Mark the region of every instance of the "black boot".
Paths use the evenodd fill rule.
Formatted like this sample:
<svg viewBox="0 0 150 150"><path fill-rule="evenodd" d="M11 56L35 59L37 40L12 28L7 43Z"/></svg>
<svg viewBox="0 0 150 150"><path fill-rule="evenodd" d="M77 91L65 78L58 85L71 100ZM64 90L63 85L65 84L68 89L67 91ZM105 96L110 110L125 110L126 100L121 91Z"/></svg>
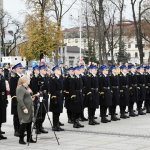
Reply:
<svg viewBox="0 0 150 150"><path fill-rule="evenodd" d="M80 127L77 122L74 122L73 127L74 128L80 128Z"/></svg>
<svg viewBox="0 0 150 150"><path fill-rule="evenodd" d="M102 123L107 123L112 121L109 120L105 117L104 116L101 120Z"/></svg>
<svg viewBox="0 0 150 150"><path fill-rule="evenodd" d="M0 140L4 140L8 138L6 137L1 134L0 135Z"/></svg>
<svg viewBox="0 0 150 150"><path fill-rule="evenodd" d="M89 121L89 125L95 125L95 123L94 123L92 118L90 118Z"/></svg>
<svg viewBox="0 0 150 150"><path fill-rule="evenodd" d="M21 144L25 145L27 143L25 142L23 137L20 137L19 142L19 144Z"/></svg>
<svg viewBox="0 0 150 150"><path fill-rule="evenodd" d="M81 125L79 122L79 121L78 119L77 123L79 127L83 128L84 126L85 125Z"/></svg>

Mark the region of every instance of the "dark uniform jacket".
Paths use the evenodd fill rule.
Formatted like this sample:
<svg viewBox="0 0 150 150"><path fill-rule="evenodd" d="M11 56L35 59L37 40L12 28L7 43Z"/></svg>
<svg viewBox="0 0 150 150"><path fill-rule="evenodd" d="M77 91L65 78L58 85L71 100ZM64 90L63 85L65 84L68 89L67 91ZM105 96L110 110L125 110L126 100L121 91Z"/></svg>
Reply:
<svg viewBox="0 0 150 150"><path fill-rule="evenodd" d="M51 96L50 101L50 111L56 113L62 113L63 111L63 77L59 77L59 78L54 75L51 79L51 81L49 85L50 85L50 89L49 87Z"/></svg>
<svg viewBox="0 0 150 150"><path fill-rule="evenodd" d="M43 104L44 104L45 105L42 105L41 107L40 105L40 109L41 113L46 113L47 110L48 112L48 104L49 94L48 96L49 88L49 77L45 75L46 76L42 76L40 73L38 76L38 83L37 81L38 85L38 89L40 93L43 97L43 102L42 100ZM46 106L46 111L45 108L45 107L43 106L46 105L45 106Z"/></svg>
<svg viewBox="0 0 150 150"><path fill-rule="evenodd" d="M18 82L18 81L20 77L17 73L13 73L10 78L10 93L11 97L14 97L11 101L11 114L17 115L18 114L17 111L17 98L15 97L13 96L16 96L16 90Z"/></svg>
<svg viewBox="0 0 150 150"><path fill-rule="evenodd" d="M137 73L137 79L138 83L137 81L138 87L138 94L139 92L138 97L138 101L145 101L146 97L146 81L145 74L143 74Z"/></svg>
<svg viewBox="0 0 150 150"><path fill-rule="evenodd" d="M100 99L100 105L105 106L107 107L112 105L112 95L110 81L110 77L108 75L106 76L102 74L100 74L99 77L99 85Z"/></svg>
<svg viewBox="0 0 150 150"><path fill-rule="evenodd" d="M81 78L82 77L78 77L74 75L74 78L71 78L69 81L69 92L71 97L70 100L71 102L70 106L70 110L74 113L81 113L81 112L83 108L83 95L82 91L83 87L83 82Z"/></svg>
<svg viewBox="0 0 150 150"><path fill-rule="evenodd" d="M128 106L129 104L129 85L128 76L127 75L123 75L123 74L122 72L119 76L120 90L120 105L123 106Z"/></svg>
<svg viewBox="0 0 150 150"><path fill-rule="evenodd" d="M0 123L5 123L6 121L6 109L8 101L7 101L6 86L4 77L1 75L0 76Z"/></svg>
<svg viewBox="0 0 150 150"><path fill-rule="evenodd" d="M128 74L129 84L129 89L130 97L130 101L135 102L139 101L138 100L138 94L137 81L138 83L137 79L137 75L132 73L133 72L129 72Z"/></svg>
<svg viewBox="0 0 150 150"><path fill-rule="evenodd" d="M146 72L145 74L146 82L146 99L148 102L150 106L150 74Z"/></svg>
<svg viewBox="0 0 150 150"><path fill-rule="evenodd" d="M87 75L86 90L86 94L87 104L88 108L94 108L94 109L99 107L99 87L98 76L95 76L90 73Z"/></svg>
<svg viewBox="0 0 150 150"><path fill-rule="evenodd" d="M117 75L111 74L110 77L110 81L112 93L112 105L114 105L115 106L120 104L120 93L119 80L119 76Z"/></svg>

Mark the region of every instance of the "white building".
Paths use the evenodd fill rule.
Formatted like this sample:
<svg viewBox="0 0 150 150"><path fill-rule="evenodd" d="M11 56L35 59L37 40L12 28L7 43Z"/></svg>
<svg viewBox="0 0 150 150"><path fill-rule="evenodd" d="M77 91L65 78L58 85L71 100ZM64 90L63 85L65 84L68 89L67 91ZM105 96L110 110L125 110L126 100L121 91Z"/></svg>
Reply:
<svg viewBox="0 0 150 150"><path fill-rule="evenodd" d="M63 57L67 59L63 62L67 61L67 64L71 64L72 61L76 62L76 56L80 56L79 51L75 53L74 52L74 47L79 48L80 46L80 39L78 35L79 33L79 28L75 27L76 28L66 29L64 31L64 44L66 45L66 49L69 48L69 52L70 51L73 53L68 53L68 51L66 50L67 53L63 54ZM126 48L126 52L129 54L130 58L129 62L131 63L135 63L139 64L140 62L140 57L139 52L137 46L136 37L132 36L133 37L124 36L123 39ZM150 47L146 46L149 44L145 41L143 41L144 53L144 63L147 64L150 59ZM87 37L86 39L85 35L82 39L81 46L83 51L84 51L88 49ZM114 50L114 57L115 61L117 61L118 49L118 44ZM124 26L125 30L128 30L128 28L133 27L133 22L127 22L129 26ZM97 42L95 46L96 52L97 55L98 53L98 44ZM111 57L109 53L108 58L108 60L111 60ZM108 45L106 42L106 48L108 52L109 48L108 50ZM116 28L118 28L117 26ZM85 52L81 52L83 53Z"/></svg>

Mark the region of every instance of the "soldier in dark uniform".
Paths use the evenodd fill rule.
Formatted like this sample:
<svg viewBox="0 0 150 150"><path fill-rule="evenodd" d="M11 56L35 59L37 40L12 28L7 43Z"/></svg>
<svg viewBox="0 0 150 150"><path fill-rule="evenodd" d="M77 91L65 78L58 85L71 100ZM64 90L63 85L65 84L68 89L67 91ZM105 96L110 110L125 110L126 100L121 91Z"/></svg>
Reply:
<svg viewBox="0 0 150 150"><path fill-rule="evenodd" d="M99 109L99 85L97 73L97 68L98 70L97 66L95 66L91 65L89 68L90 71L88 75L87 76L87 81L85 85L86 85L86 97L88 109L88 111L89 125L95 125L99 124L94 118L95 112L98 107Z"/></svg>
<svg viewBox="0 0 150 150"><path fill-rule="evenodd" d="M121 115L120 118L125 119L129 118L130 117L126 115L125 112L126 108L129 104L129 83L127 73L128 73L128 69L125 65L121 65L123 66L120 66L121 72L119 76L120 90L120 111Z"/></svg>
<svg viewBox="0 0 150 150"><path fill-rule="evenodd" d="M145 103L146 113L150 113L150 66L146 66L145 68L145 72L146 84L146 98Z"/></svg>
<svg viewBox="0 0 150 150"><path fill-rule="evenodd" d="M2 73L2 69L0 66L0 140L5 139L6 139L8 138L4 136L1 134L5 134L6 133L1 130L2 123L5 123L6 121L7 113L6 115L6 110L8 102L7 99L6 86L5 79Z"/></svg>
<svg viewBox="0 0 150 150"><path fill-rule="evenodd" d="M82 90L83 86L83 82L80 76L80 67L78 66L74 68L74 74L75 72L74 78L70 78L69 82L69 86L70 102L71 100L70 105L70 110L72 111L73 117L73 127L76 128L84 127L84 125L81 125L79 122L79 118L82 111L83 105L83 95Z"/></svg>
<svg viewBox="0 0 150 150"><path fill-rule="evenodd" d="M112 121L117 121L121 119L116 116L116 108L118 104L119 106L120 102L120 94L119 81L119 77L117 73L117 69L116 66L111 66L110 69L111 73L110 74L110 81L112 93L112 105L109 110L110 110L111 118Z"/></svg>
<svg viewBox="0 0 150 150"><path fill-rule="evenodd" d="M143 111L142 107L144 100L145 102L146 96L146 80L144 72L144 67L142 66L138 66L137 69L137 79L138 83L137 81L138 87L138 100L137 107L139 116L140 115L144 115L147 114Z"/></svg>
<svg viewBox="0 0 150 150"><path fill-rule="evenodd" d="M46 65L43 65L39 66L40 73L39 73L38 77L37 81L38 79L38 88L40 95L40 97L44 98L42 99L43 100L39 99L40 105L38 114L37 125L37 133L47 133L49 132L45 130L43 126L43 124L45 120L46 114L48 111L48 102L49 96L48 94L49 90L48 85L49 87L49 79L46 74L47 74L47 67Z"/></svg>
<svg viewBox="0 0 150 150"><path fill-rule="evenodd" d="M49 90L50 89L51 98L50 99L50 111L52 112L53 120L53 126L52 130L55 131L63 131L65 130L60 127L60 120L59 122L60 113L64 112L63 111L63 77L61 75L61 70L59 66L58 65L56 66L51 70L54 72L54 76L53 76L49 85L50 86Z"/></svg>
<svg viewBox="0 0 150 150"><path fill-rule="evenodd" d="M80 119L82 120L80 121L89 121L87 120L89 119L85 118L84 113L84 107L85 109L87 104L86 103L85 90L86 86L85 88L87 81L88 83L87 78L87 76L85 74L85 67L86 66L82 65L81 64L80 69L81 74L80 75L83 82L83 109L81 113Z"/></svg>
<svg viewBox="0 0 150 150"><path fill-rule="evenodd" d="M107 109L111 106L112 106L112 95L110 82L110 78L108 74L108 67L104 65L100 67L101 74L99 76L99 85L100 101L100 107L101 121L102 123L106 123L111 122L110 120L106 118Z"/></svg>
<svg viewBox="0 0 150 150"><path fill-rule="evenodd" d="M33 93L33 95L38 94L40 90L39 88L38 81L39 71L39 67L40 66L37 65L33 66L33 73L31 75L30 83L29 87L30 87ZM41 133L39 127L40 122L39 124L40 113L38 113L38 117L35 119L37 119L36 122L36 133L39 134ZM39 97L37 96L35 96L34 103L34 111L36 115L37 106L39 102Z"/></svg>
<svg viewBox="0 0 150 150"><path fill-rule="evenodd" d="M136 67L133 65L129 65L128 67L129 71L128 75L129 83L129 92L130 96L129 107L129 115L130 117L134 117L138 115L135 113L133 107L135 102L137 105L138 99L138 95L137 82Z"/></svg>
<svg viewBox="0 0 150 150"><path fill-rule="evenodd" d="M23 68L22 64L20 63L17 64L13 67L12 68L14 72L11 74L10 81L10 94L12 98L11 105L11 113L13 116L14 133L14 136L17 136L18 138L19 134L19 129L20 125L17 111L17 103L16 94L16 90L19 78L22 76Z"/></svg>
<svg viewBox="0 0 150 150"><path fill-rule="evenodd" d="M69 91L69 80L72 78L74 78L74 69L75 68L72 67L68 68L68 76L67 74L64 80L64 90L65 102L65 106L67 110L68 122L69 123L73 124L71 123L73 123L73 119L72 112L70 109L70 102L71 104L70 97L71 97Z"/></svg>

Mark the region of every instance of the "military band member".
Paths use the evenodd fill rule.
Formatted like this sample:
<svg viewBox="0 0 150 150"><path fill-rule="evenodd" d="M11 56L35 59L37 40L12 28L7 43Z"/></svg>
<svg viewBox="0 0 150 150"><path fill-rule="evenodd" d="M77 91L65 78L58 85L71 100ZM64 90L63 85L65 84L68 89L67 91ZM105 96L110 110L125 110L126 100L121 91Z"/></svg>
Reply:
<svg viewBox="0 0 150 150"><path fill-rule="evenodd" d="M40 89L39 88L38 81L39 71L39 67L40 66L37 65L33 66L33 71L31 75L30 83L29 87L30 87L33 93L34 96L36 94L39 93ZM39 102L39 97L36 96L33 103L34 103L34 112L36 115L37 107L37 106ZM36 133L39 134L41 133L39 127L39 116L40 118L39 114L41 113L39 113L37 118L36 119Z"/></svg>
<svg viewBox="0 0 150 150"><path fill-rule="evenodd" d="M80 67L78 66L74 68L74 72L75 74L73 79L72 77L69 81L69 92L71 97L70 98L71 103L70 104L70 110L72 111L73 117L73 127L76 128L84 127L84 125L81 125L79 122L80 115L82 111L83 105L83 94L82 92L83 84L82 80L80 76Z"/></svg>
<svg viewBox="0 0 150 150"><path fill-rule="evenodd" d="M145 103L146 113L150 113L150 66L146 66L145 68L145 72L146 84L146 98Z"/></svg>
<svg viewBox="0 0 150 150"><path fill-rule="evenodd" d="M8 138L2 135L6 133L1 130L2 124L3 123L7 122L6 121L7 115L6 110L8 102L7 99L6 84L5 79L3 75L2 67L0 67L0 140L5 139L6 139Z"/></svg>
<svg viewBox="0 0 150 150"><path fill-rule="evenodd" d="M86 104L87 106L86 102L87 104L85 94L85 90L86 86L85 88L87 81L88 83L87 78L87 76L85 74L85 67L86 66L82 65L81 64L80 69L81 74L80 75L82 79L83 83L83 109L81 113L80 119L82 120L80 121L89 121L87 120L89 119L85 118L84 113L84 108L86 108Z"/></svg>
<svg viewBox="0 0 150 150"><path fill-rule="evenodd" d="M120 66L121 72L119 76L120 90L120 114L121 114L120 118L125 119L129 118L129 116L125 114L126 107L129 105L129 83L127 73L128 73L128 69L125 65L121 65L123 66Z"/></svg>
<svg viewBox="0 0 150 150"><path fill-rule="evenodd" d="M40 100L40 105L38 117L39 123L37 131L39 131L41 133L47 133L49 132L45 130L43 126L43 124L45 120L46 114L48 111L48 100L49 96L48 94L49 90L48 86L49 82L49 78L46 76L47 72L47 66L45 65L41 65L40 67L39 65L39 70L40 72L38 76L38 88L40 95L43 99Z"/></svg>
<svg viewBox="0 0 150 150"><path fill-rule="evenodd" d="M50 101L50 111L52 112L53 120L53 126L52 130L55 131L64 131L64 129L59 126L63 124L59 122L60 113L64 112L63 111L63 77L61 75L61 70L59 66L55 66L52 70L54 72L54 76L53 76L49 85L50 87L50 92L51 96Z"/></svg>
<svg viewBox="0 0 150 150"><path fill-rule="evenodd" d="M130 117L134 117L138 115L136 114L135 111L133 107L135 102L137 105L138 99L138 93L137 82L136 67L133 65L129 65L128 67L129 71L128 75L129 83L129 92L130 96L129 107L129 113Z"/></svg>
<svg viewBox="0 0 150 150"><path fill-rule="evenodd" d="M89 125L95 125L99 124L94 118L95 112L98 107L99 109L99 85L97 73L97 68L98 70L97 66L95 66L91 65L89 68L90 72L87 76L87 81L85 85L86 85L86 97L88 109L88 111Z"/></svg>
<svg viewBox="0 0 150 150"><path fill-rule="evenodd" d="M146 79L144 73L144 67L142 66L138 66L137 69L137 79L138 83L137 81L138 87L138 100L137 107L139 116L140 115L145 115L146 114L143 110L142 108L143 104L144 100L145 102L146 96Z"/></svg>
<svg viewBox="0 0 150 150"><path fill-rule="evenodd" d="M71 101L70 98L71 97L69 91L69 82L71 81L68 81L72 78L74 78L74 69L75 68L72 67L68 68L68 76L67 74L64 80L64 90L65 102L65 106L67 110L68 122L69 123L73 124L71 123L73 123L73 119L72 112L70 108Z"/></svg>
<svg viewBox="0 0 150 150"><path fill-rule="evenodd" d="M13 116L14 133L14 136L17 136L18 138L19 134L19 129L20 125L17 111L17 103L16 94L16 90L19 78L22 76L23 68L22 64L20 63L17 64L13 67L12 68L13 72L14 71L11 75L10 80L10 94L12 98L11 105L11 113Z"/></svg>
<svg viewBox="0 0 150 150"><path fill-rule="evenodd" d="M108 67L105 65L104 65L100 67L101 73L99 76L99 85L100 101L100 106L101 122L103 123L107 123L112 121L108 119L106 117L107 110L111 105L112 107L112 95L110 82L110 78L108 74Z"/></svg>
<svg viewBox="0 0 150 150"><path fill-rule="evenodd" d="M110 69L111 73L110 74L110 81L112 93L112 106L110 108L111 120L114 121L120 120L116 115L116 108L118 104L119 106L120 102L120 94L119 81L119 77L117 73L117 67L115 66L111 66Z"/></svg>

